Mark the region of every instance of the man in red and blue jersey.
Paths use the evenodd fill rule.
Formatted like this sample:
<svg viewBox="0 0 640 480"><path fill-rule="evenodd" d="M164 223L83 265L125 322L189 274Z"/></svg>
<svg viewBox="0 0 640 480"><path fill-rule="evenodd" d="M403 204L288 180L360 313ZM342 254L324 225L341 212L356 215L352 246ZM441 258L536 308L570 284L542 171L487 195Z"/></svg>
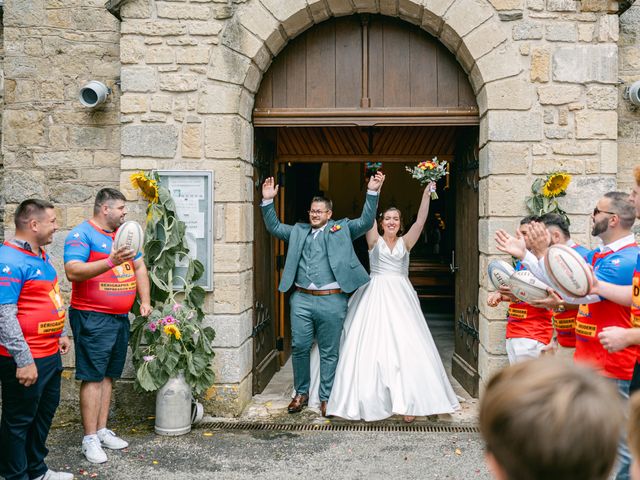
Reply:
<svg viewBox="0 0 640 480"><path fill-rule="evenodd" d="M536 254L527 251L523 261L537 277L549 285L553 285L544 272L539 259L543 259L549 246L559 244L572 248L584 258L589 254L589 250L571 239L568 220L563 215L556 213L548 213L541 216L538 223L532 223L529 233L531 245ZM575 324L579 306L564 302L555 307L553 311L553 322L556 334L556 338L559 345L566 348L574 348L576 343L575 330ZM535 233L541 223L546 230L547 239L539 244L536 240Z"/></svg>
<svg viewBox="0 0 640 480"><path fill-rule="evenodd" d="M127 214L124 194L110 187L99 190L95 200L93 217L74 228L67 237L64 250L65 272L72 285L71 307L69 313L74 339L76 358L76 379L81 380L80 403L84 434L81 450L89 462L96 463L107 462L107 456L102 448L123 449L129 444L107 428L107 424L113 381L121 376L126 358L130 326L128 315L138 293L140 300L140 314L147 315L151 312L150 299L150 287L146 268L141 254L136 255L125 247L116 250L112 248L116 231L124 221Z"/></svg>
<svg viewBox="0 0 640 480"><path fill-rule="evenodd" d="M604 329L599 335L600 340L604 348L611 352L619 351L631 345L640 345L640 256L639 254L636 264L631 288L625 285L618 285L602 281L598 281L594 283L591 293L596 294L622 305L630 306L632 328L610 327ZM635 183L629 196L629 201L635 210L636 218L640 220L640 166L635 166L634 171ZM636 365L636 376L640 369Z"/></svg>
<svg viewBox="0 0 640 480"><path fill-rule="evenodd" d="M601 342L601 334L612 328L631 329L631 308L616 303L601 295L593 293L585 297L575 298L560 295L556 292L551 291L552 295L537 304L542 304L550 308L555 308L566 303L580 305L576 321L576 347L573 360L592 366L602 375L616 382L620 395L627 400L629 396L630 386L638 353L636 346L631 346L615 351L607 349ZM639 249L631 230L636 217L636 211L627 194L622 192L607 192L597 203L592 214L592 235L600 238L604 244L588 254L586 259L593 267L596 284L600 282L630 288L634 274ZM619 447L619 468L616 479L625 480L629 478L630 456L625 440L622 440ZM531 228L532 242L537 242L545 234L538 234L537 229Z"/></svg>
<svg viewBox="0 0 640 480"><path fill-rule="evenodd" d="M19 205L14 216L16 231L15 238L4 243L0 250L0 382L2 386L2 417L0 421L0 475L7 480L71 480L74 474L49 470L45 462L48 451L46 441L54 414L59 404L62 363L60 355L68 353L70 342L65 331L65 309L61 296L56 272L43 248L50 243L58 227L54 207L50 202L30 198Z"/></svg>
<svg viewBox="0 0 640 480"><path fill-rule="evenodd" d="M517 299L512 299L508 309L506 335L506 350L510 364L533 358L539 357L551 340L553 335L552 316L550 311L544 308L539 308ZM522 242L522 247L525 252L528 245L528 232L531 223L539 219L534 216L527 216L522 219L518 228L517 236ZM496 307L500 301L508 301L507 291L493 292L488 299L489 306ZM502 230L496 232L499 249L508 253L502 246L500 239L505 238L514 238ZM519 260L516 264L516 270L523 270L526 266Z"/></svg>

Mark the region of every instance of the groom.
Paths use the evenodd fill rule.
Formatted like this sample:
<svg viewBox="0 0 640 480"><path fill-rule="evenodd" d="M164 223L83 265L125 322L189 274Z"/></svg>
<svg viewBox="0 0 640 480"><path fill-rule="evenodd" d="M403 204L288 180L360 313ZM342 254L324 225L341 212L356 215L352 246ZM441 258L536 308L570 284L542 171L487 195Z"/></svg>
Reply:
<svg viewBox="0 0 640 480"><path fill-rule="evenodd" d="M266 179L262 188L263 199L261 205L264 220L268 232L289 244L285 265L279 289L282 293L296 285L290 300L294 380L296 395L288 406L288 413L298 413L308 404L310 379L310 352L315 335L320 354L320 380L319 395L322 415L326 417L326 407L332 388L337 363L343 323L347 310L348 294L369 281L369 276L354 252L352 241L363 235L372 227L375 217L379 191L385 176L379 172L370 178L365 203L361 217L353 220L345 219L332 221L332 202L324 197L314 197L309 210L309 223L298 223L293 226L279 223L273 203L279 189L272 177Z"/></svg>

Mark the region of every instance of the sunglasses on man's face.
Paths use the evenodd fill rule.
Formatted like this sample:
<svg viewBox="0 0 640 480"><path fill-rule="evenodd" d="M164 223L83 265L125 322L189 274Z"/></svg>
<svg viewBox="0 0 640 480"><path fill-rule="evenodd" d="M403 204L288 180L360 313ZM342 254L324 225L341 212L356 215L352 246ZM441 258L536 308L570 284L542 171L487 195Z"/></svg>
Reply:
<svg viewBox="0 0 640 480"><path fill-rule="evenodd" d="M594 217L598 215L600 213L604 213L608 214L617 215L617 213L615 212L599 210L596 206L593 211L593 215Z"/></svg>

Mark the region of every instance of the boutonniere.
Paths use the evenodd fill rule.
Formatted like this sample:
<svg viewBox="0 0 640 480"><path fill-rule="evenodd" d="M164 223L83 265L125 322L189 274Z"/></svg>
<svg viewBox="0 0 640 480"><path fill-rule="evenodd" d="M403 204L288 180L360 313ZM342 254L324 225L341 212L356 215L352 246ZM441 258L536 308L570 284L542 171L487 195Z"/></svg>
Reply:
<svg viewBox="0 0 640 480"><path fill-rule="evenodd" d="M341 228L341 226L337 224L335 224L331 227L330 232L333 233L334 233L340 230Z"/></svg>

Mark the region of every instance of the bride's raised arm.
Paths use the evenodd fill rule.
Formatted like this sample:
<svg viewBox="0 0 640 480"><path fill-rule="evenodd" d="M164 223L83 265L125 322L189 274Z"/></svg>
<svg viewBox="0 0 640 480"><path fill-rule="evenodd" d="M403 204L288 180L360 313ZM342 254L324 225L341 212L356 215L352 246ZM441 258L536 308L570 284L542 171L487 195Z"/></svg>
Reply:
<svg viewBox="0 0 640 480"><path fill-rule="evenodd" d="M371 250L376 244L379 238L379 235L377 225L377 220L374 218L373 224L371 228L367 231L366 236L367 243L368 245L368 249Z"/></svg>
<svg viewBox="0 0 640 480"><path fill-rule="evenodd" d="M411 250L419 238L428 217L431 196L432 186L435 188L435 182L432 182L425 187L415 223L411 227L407 233L403 237L405 246L407 250Z"/></svg>

